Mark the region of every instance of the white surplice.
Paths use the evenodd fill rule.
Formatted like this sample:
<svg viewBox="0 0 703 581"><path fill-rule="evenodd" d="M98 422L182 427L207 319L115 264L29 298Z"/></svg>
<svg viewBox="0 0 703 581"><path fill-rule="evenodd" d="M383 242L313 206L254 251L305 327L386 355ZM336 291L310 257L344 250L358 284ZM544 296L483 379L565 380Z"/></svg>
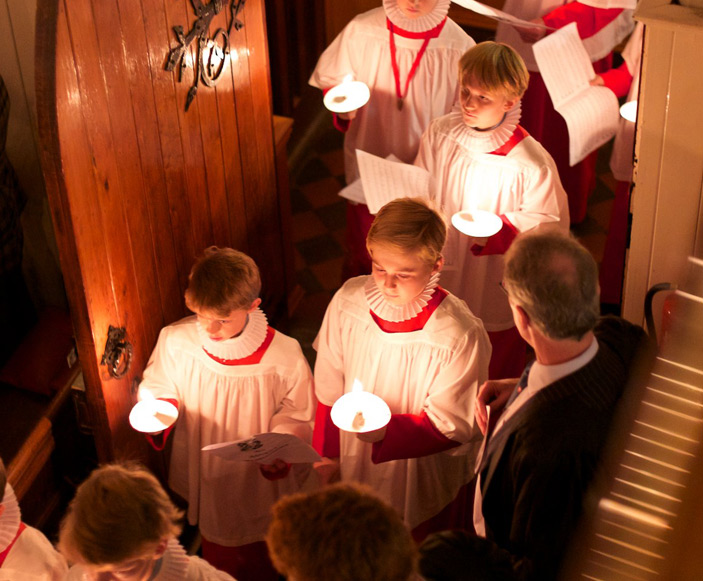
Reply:
<svg viewBox="0 0 703 581"><path fill-rule="evenodd" d="M141 400L147 393L156 398L175 398L179 405L179 416L175 426L169 478L169 486L188 501L188 521L198 525L206 540L225 546L237 546L263 540L270 518L270 507L281 495L297 491L312 471L309 464L295 464L285 478L272 482L262 476L256 463L228 461L201 451L203 446L246 438L258 433L269 432L291 433L310 443L312 422L316 406L310 369L297 341L276 331L259 364L226 365L214 360L205 351L203 346L222 359L241 359L257 349L262 326L266 334L266 320L259 310L249 315L249 322L240 336L218 343L211 342L201 333L195 316L187 317L163 329L145 371L138 391Z"/></svg>
<svg viewBox="0 0 703 581"><path fill-rule="evenodd" d="M463 122L461 113L457 110L433 122L422 140L416 163L430 172L433 182L432 195L448 218L458 211L481 210L505 216L520 233L538 226L549 224L568 231L569 223L567 199L552 158L540 144L530 136L526 137L505 156L489 154L507 140L499 140L493 143L485 139L487 132L477 132ZM445 264L442 276L443 286L465 301L473 313L481 318L487 331L501 331L515 326L506 295L498 289L503 275L503 254L475 256L470 249L473 244L485 243L485 239L471 238L450 227L444 253ZM485 146L477 149L474 144L478 141L485 142Z"/></svg>
<svg viewBox="0 0 703 581"><path fill-rule="evenodd" d="M372 464L372 445L359 441L354 433L340 432L341 471L343 480L365 482L398 511L411 529L437 514L455 498L460 488L472 479L475 457L483 437L474 422L473 409L478 386L486 379L491 347L482 324L458 298L448 294L419 331L388 333L381 330L371 316L364 286L370 277L362 276L350 280L336 293L327 309L316 343L318 352L315 368L316 394L323 405L332 406L339 397L350 391L357 378L365 390L381 397L389 406L393 414L426 414L442 435L463 445L448 451L417 458L395 460Z"/></svg>
<svg viewBox="0 0 703 581"><path fill-rule="evenodd" d="M15 541L0 568L0 581L60 581L64 579L67 569L67 565L64 558L53 546L43 533L36 529L28 526L16 537L21 524L21 511L11 485L7 483L5 487L2 505L4 509L0 517L0 552L5 551L11 542Z"/></svg>
<svg viewBox="0 0 703 581"><path fill-rule="evenodd" d="M370 101L358 111L345 136L344 146L346 179L349 184L359 177L355 151L357 148L383 158L393 154L405 163L412 163L422 134L432 119L450 111L458 96L458 61L465 51L476 44L456 23L448 19L438 37L431 39L404 98L402 110L398 110L395 81L391 63L389 33L383 6L357 16L351 21L322 54L310 79L310 84L324 90L340 84L350 73L355 80L362 81L369 86L371 93ZM405 90L405 81L423 43L422 39L407 38L395 33L396 55L400 73L401 92Z"/></svg>

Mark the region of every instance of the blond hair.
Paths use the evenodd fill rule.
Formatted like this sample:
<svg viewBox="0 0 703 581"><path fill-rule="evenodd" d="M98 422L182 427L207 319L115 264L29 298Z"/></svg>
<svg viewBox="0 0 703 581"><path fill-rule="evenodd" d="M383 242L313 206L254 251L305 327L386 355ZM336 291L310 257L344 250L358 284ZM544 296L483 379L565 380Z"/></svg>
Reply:
<svg viewBox="0 0 703 581"><path fill-rule="evenodd" d="M410 251L417 252L423 261L429 264L435 264L441 257L442 250L447 238L447 225L440 213L434 209L428 200L421 198L410 198L406 197L393 200L381 208L374 219L366 239L367 249L373 244L384 245L402 251Z"/></svg>
<svg viewBox="0 0 703 581"><path fill-rule="evenodd" d="M273 517L266 539L272 561L277 570L285 576L308 581L407 581L415 569L416 549L409 531L397 513L374 494L370 488L354 483L340 483L305 494L301 493L283 497L272 508Z"/></svg>
<svg viewBox="0 0 703 581"><path fill-rule="evenodd" d="M202 256L196 261L191 270L188 287L185 293L186 304L190 310L208 309L222 316L228 316L233 310L249 309L253 301L258 298L261 290L261 282L259 270L253 259L241 252L230 248L220 248L212 246L205 250Z"/></svg>
<svg viewBox="0 0 703 581"><path fill-rule="evenodd" d="M106 565L117 564L129 559L144 557L145 553L165 539L177 536L180 532L181 513L173 504L156 478L142 466L135 464L110 464L96 469L79 487L61 524L58 548L69 560L94 565Z"/></svg>
<svg viewBox="0 0 703 581"><path fill-rule="evenodd" d="M484 89L492 93L502 93L509 98L521 98L527 89L529 81L529 73L521 56L512 48L508 45L491 41L486 41L476 45L464 53L459 62L459 82L461 86L473 82L477 83Z"/></svg>

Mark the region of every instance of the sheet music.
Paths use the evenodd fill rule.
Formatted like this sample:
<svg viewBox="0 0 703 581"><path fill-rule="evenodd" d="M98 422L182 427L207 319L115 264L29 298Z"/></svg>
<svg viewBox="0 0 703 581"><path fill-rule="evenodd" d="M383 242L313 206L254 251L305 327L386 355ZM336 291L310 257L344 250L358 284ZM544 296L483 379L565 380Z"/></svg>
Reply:
<svg viewBox="0 0 703 581"><path fill-rule="evenodd" d="M533 48L536 61L555 108L564 118L568 128L570 166L575 165L615 135L619 118L619 107L616 95L607 88L590 86L589 81L596 76L589 57L578 34L576 23L572 23L534 44Z"/></svg>
<svg viewBox="0 0 703 581"><path fill-rule="evenodd" d="M351 201L357 203L366 204L366 200L363 187L362 185L361 178L357 178L356 180L339 191L338 195Z"/></svg>
<svg viewBox="0 0 703 581"><path fill-rule="evenodd" d="M312 447L299 438L290 434L274 433L264 433L237 441L214 444L203 447L202 451L211 453L228 460L256 462L264 464L273 463L277 458L289 463L309 463L321 461L321 457Z"/></svg>
<svg viewBox="0 0 703 581"><path fill-rule="evenodd" d="M370 213L375 215L385 204L397 198L404 197L429 197L429 184L430 174L422 168L412 165L379 157L360 150L356 150L358 164L366 200Z"/></svg>
<svg viewBox="0 0 703 581"><path fill-rule="evenodd" d="M546 25L523 20L497 9L480 3L474 0L453 0L453 2L467 9L487 17L516 26L523 27L553 30L551 27L547 27Z"/></svg>

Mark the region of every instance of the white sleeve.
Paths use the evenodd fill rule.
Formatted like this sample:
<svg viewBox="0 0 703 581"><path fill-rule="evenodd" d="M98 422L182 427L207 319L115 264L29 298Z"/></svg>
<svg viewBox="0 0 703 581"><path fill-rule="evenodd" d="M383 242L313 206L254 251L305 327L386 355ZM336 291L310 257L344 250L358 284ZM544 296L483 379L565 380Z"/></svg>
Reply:
<svg viewBox="0 0 703 581"><path fill-rule="evenodd" d="M466 332L454 350L451 358L438 374L430 387L424 410L435 427L448 439L464 443L483 438L474 420L474 404L479 386L488 379L488 366L491 355L491 344L482 325L476 324L473 329Z"/></svg>
<svg viewBox="0 0 703 581"><path fill-rule="evenodd" d="M339 290L328 306L319 332L315 342L317 353L315 365L315 387L317 398L323 405L332 406L338 398L344 394L344 359L340 325Z"/></svg>
<svg viewBox="0 0 703 581"><path fill-rule="evenodd" d="M313 379L309 366L300 348L298 361L292 376L288 378L286 391L276 411L270 421L270 431L295 435L310 444L312 434L312 425L316 408L316 399L314 394Z"/></svg>
<svg viewBox="0 0 703 581"><path fill-rule="evenodd" d="M506 217L520 232L524 232L542 224L552 224L565 230L569 228L569 215L567 195L561 184L556 167L552 162L543 165L537 170L532 172L525 180L518 210L504 213Z"/></svg>
<svg viewBox="0 0 703 581"><path fill-rule="evenodd" d="M177 380L175 376L175 371L178 367L173 351L169 346L169 327L165 327L161 331L155 348L150 357L143 374L143 378L138 388L138 400L144 399L146 393L155 398L168 398L180 401L178 395Z"/></svg>
<svg viewBox="0 0 703 581"><path fill-rule="evenodd" d="M309 84L323 90L333 87L341 83L348 74L354 75L356 71L353 64L354 44L353 38L355 26L353 20L337 36L321 55L309 80Z"/></svg>

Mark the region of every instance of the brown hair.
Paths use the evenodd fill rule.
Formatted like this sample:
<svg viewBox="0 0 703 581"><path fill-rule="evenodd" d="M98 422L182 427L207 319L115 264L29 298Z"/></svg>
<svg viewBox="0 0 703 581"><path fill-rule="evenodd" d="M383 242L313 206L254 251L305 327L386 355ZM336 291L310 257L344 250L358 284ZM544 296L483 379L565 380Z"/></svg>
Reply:
<svg viewBox="0 0 703 581"><path fill-rule="evenodd" d="M69 560L96 565L107 565L120 563L128 559L142 557L152 546L156 547L162 540L177 536L181 528L179 524L181 513L173 504L156 478L142 466L134 464L112 464L98 468L79 486L61 525L58 548Z"/></svg>
<svg viewBox="0 0 703 581"><path fill-rule="evenodd" d="M461 87L468 82L475 82L488 91L494 93L502 93L509 98L521 98L527 89L529 81L529 73L521 56L512 48L508 45L491 41L486 41L476 45L464 53L459 62L459 82Z"/></svg>
<svg viewBox="0 0 703 581"><path fill-rule="evenodd" d="M222 316L228 316L233 310L249 309L253 301L258 298L261 290L261 282L259 270L254 261L247 255L231 248L220 248L212 246L205 250L202 256L196 261L191 270L188 287L185 293L186 304L190 310L208 309Z"/></svg>
<svg viewBox="0 0 703 581"><path fill-rule="evenodd" d="M402 251L415 251L419 253L424 261L429 264L435 264L441 257L441 253L447 237L447 225L440 213L434 209L428 200L421 198L410 198L406 197L396 199L383 206L377 214L368 233L366 243L368 249L371 244L386 245Z"/></svg>
<svg viewBox="0 0 703 581"><path fill-rule="evenodd" d="M377 497L370 488L357 484L340 483L305 494L294 494L281 499L272 507L273 517L266 539L273 564L282 575L308 581L407 581L415 570L416 548L408 530L396 512Z"/></svg>

